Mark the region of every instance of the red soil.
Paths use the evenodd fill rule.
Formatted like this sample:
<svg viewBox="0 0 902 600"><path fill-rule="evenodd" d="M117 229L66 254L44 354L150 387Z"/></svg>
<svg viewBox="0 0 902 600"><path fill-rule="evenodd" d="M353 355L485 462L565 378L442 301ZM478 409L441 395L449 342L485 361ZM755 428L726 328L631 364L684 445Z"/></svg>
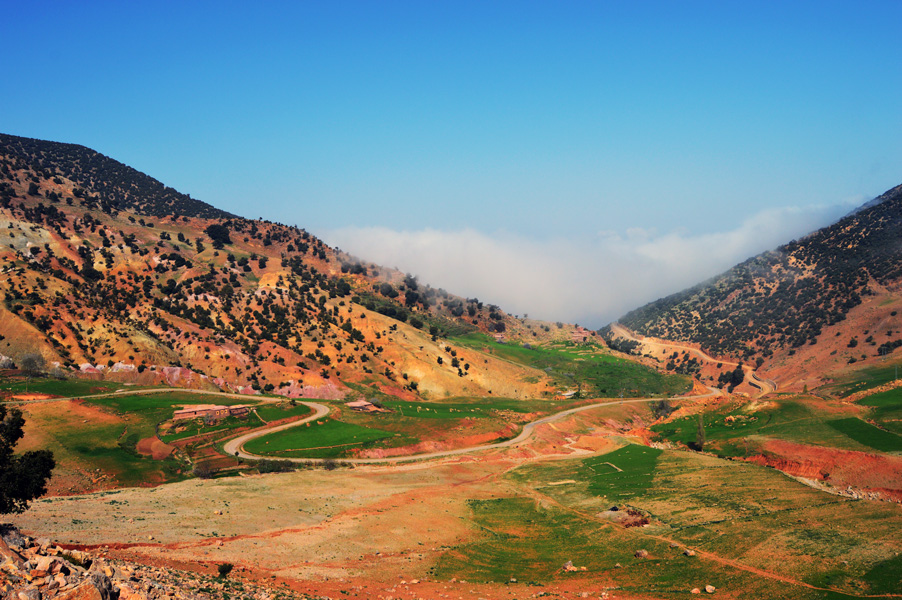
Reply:
<svg viewBox="0 0 902 600"><path fill-rule="evenodd" d="M769 440L764 443L760 454L745 459L760 465L772 467L794 476L826 481L835 487L843 489L849 486L863 490L877 492L884 496L902 502L902 457L868 453L805 445L781 440Z"/></svg>
<svg viewBox="0 0 902 600"><path fill-rule="evenodd" d="M137 451L142 455L149 456L154 460L163 460L167 458L174 452L175 448L163 442L157 436L153 436L139 441L136 447Z"/></svg>

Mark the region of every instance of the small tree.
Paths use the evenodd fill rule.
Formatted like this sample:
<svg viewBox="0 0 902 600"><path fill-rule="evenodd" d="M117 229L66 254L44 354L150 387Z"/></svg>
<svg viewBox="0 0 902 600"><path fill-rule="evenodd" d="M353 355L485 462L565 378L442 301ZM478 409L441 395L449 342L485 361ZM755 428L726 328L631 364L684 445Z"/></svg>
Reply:
<svg viewBox="0 0 902 600"><path fill-rule="evenodd" d="M195 464L192 470L193 474L199 478L203 479L207 479L211 478L214 474L214 470L209 462L200 462Z"/></svg>
<svg viewBox="0 0 902 600"><path fill-rule="evenodd" d="M233 569L233 565L230 563L222 563L217 566L218 573L220 578L226 578L230 573Z"/></svg>
<svg viewBox="0 0 902 600"><path fill-rule="evenodd" d="M706 437L703 416L700 412L698 415L697 429L697 433L695 445L697 450L701 451L703 448L706 441Z"/></svg>
<svg viewBox="0 0 902 600"><path fill-rule="evenodd" d="M0 514L24 512L30 501L46 493L46 485L55 464L52 453L47 450L29 451L17 457L13 453L14 447L23 434L24 419L20 410L16 409L7 410L6 406L0 405Z"/></svg>
<svg viewBox="0 0 902 600"><path fill-rule="evenodd" d="M43 373L46 369L46 362L43 356L37 353L31 352L23 355L18 359L19 367L26 376L26 394L27 392L30 379Z"/></svg>

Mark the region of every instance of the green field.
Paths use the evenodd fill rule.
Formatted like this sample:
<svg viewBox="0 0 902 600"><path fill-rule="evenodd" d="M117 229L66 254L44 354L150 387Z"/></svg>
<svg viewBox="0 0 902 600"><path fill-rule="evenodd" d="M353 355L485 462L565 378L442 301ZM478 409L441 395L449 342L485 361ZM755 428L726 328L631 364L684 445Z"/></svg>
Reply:
<svg viewBox="0 0 902 600"><path fill-rule="evenodd" d="M140 440L156 434L158 424L171 418L173 411L181 406L193 404L230 404L247 403L249 399L207 396L176 391L165 393L141 395L137 389L135 394L83 400L85 406L103 410L79 417L66 411L55 411L53 402L26 407L26 428L34 428L32 434L41 439L43 446L53 451L59 463L67 470L76 466L93 473L98 469L113 476L118 485L127 486L175 480L187 476L191 466L174 458L158 461L138 454L136 447ZM216 426L232 427L241 425L237 419L230 419ZM181 436L164 437L164 441L171 441ZM72 395L63 390L63 395Z"/></svg>
<svg viewBox="0 0 902 600"><path fill-rule="evenodd" d="M155 434L157 425L172 418L173 412L182 406L200 404L213 404L230 405L254 403L253 397L243 398L233 398L218 396L209 396L175 391L171 393L159 394L116 396L104 398L95 398L86 400L87 403L105 408L116 413L129 415L136 420L134 431L142 437L148 437Z"/></svg>
<svg viewBox="0 0 902 600"><path fill-rule="evenodd" d="M114 382L74 379L35 378L27 382L23 376L13 378L0 378L0 390L5 390L17 393L38 393L64 397L78 397L111 392L123 389L134 389L138 392L141 388L137 386L126 386L122 383Z"/></svg>
<svg viewBox="0 0 902 600"><path fill-rule="evenodd" d="M522 466L506 475L515 488L524 490L523 496L473 503L473 517L484 533L479 542L456 547L439 563L439 575L457 571L456 576L491 581L504 581L512 575L522 581L564 578L559 567L567 560L603 575L625 591L665 598L688 596L688 589L710 583L729 596L741 589L741 597L782 598L840 598L883 593L902 593L898 572L902 542L902 512L892 503L857 501L811 489L774 470L685 451L657 451L656 457L628 446L602 456ZM833 590L817 590L744 571L700 555L690 560L681 553L687 547L809 585ZM651 520L645 527L625 528L609 520L608 507L623 503ZM621 486L611 486L600 496L597 482L616 474L624 480ZM632 553L638 548L649 551L649 559L634 559ZM623 470L604 468L607 461Z"/></svg>
<svg viewBox="0 0 902 600"><path fill-rule="evenodd" d="M640 364L605 353L591 346L576 346L564 344L526 348L516 343L502 344L480 333L472 333L450 339L452 343L478 350L487 349L492 355L513 362L545 371L561 387L574 387L581 384L583 397L615 397L621 394L632 397L681 394L692 388L689 378L676 375L664 375Z"/></svg>
<svg viewBox="0 0 902 600"><path fill-rule="evenodd" d="M243 427L255 428L264 426L264 421L269 422L308 415L313 411L304 405L298 405L293 407L282 404L263 404L254 408L249 415L238 417L228 417L207 426L202 419L196 419L174 423L175 432L160 435L161 440L168 443L175 441L197 436L220 432L224 433ZM220 434L217 438L223 438Z"/></svg>
<svg viewBox="0 0 902 600"><path fill-rule="evenodd" d="M826 422L832 427L860 443L882 452L895 452L902 451L902 436L883 430L857 418L845 418Z"/></svg>
<svg viewBox="0 0 902 600"><path fill-rule="evenodd" d="M277 458L294 457L329 458L344 456L351 450L378 447L391 447L415 443L417 439L386 431L362 426L326 418L312 423L308 426L298 426L264 436L245 443L245 450L251 453Z"/></svg>
<svg viewBox="0 0 902 600"><path fill-rule="evenodd" d="M458 399L448 402L411 402L392 400L384 402L384 406L402 416L408 417L438 419L484 418L495 416L500 411L509 411L517 413L535 413L548 414L562 410L567 407L578 403L572 402L550 401L537 400L491 399Z"/></svg>
<svg viewBox="0 0 902 600"><path fill-rule="evenodd" d="M744 406L729 405L703 415L707 449L715 450L723 456L743 456L748 452L743 440L757 435L801 443L833 447L850 450L867 451L871 447L829 424L834 417L816 408L814 404L787 399L781 399L774 402L774 406L751 412L745 410ZM693 415L652 426L651 429L665 439L687 445L695 442L697 435L697 417ZM728 422L727 417L733 417L734 422Z"/></svg>
<svg viewBox="0 0 902 600"><path fill-rule="evenodd" d="M841 398L862 390L874 388L894 380L902 364L896 359L893 363L887 365L863 368L836 377L832 383L818 388L818 393L830 395Z"/></svg>
<svg viewBox="0 0 902 600"><path fill-rule="evenodd" d="M869 416L882 427L897 434L902 435L902 388L897 388L889 391L879 393L866 397L859 402L860 405L872 407Z"/></svg>
<svg viewBox="0 0 902 600"><path fill-rule="evenodd" d="M592 473L587 477L590 482L588 491L597 496L606 496L611 499L625 500L641 494L648 488L652 481L658 456L663 451L653 448L632 444L612 452L583 460L583 466Z"/></svg>

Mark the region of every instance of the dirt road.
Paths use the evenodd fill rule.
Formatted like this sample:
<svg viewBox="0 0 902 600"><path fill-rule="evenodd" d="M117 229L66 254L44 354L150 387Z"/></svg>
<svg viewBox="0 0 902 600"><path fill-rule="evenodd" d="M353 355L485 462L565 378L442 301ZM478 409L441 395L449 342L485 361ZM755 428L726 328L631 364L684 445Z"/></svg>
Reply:
<svg viewBox="0 0 902 600"><path fill-rule="evenodd" d="M645 347L658 350L677 349L684 350L706 362L734 366L739 366L739 363L735 362L720 360L709 355L700 349L672 342L654 340L650 338L641 337L619 324L615 323L611 325L612 332L616 335L641 344ZM752 385L760 390L759 396L776 391L778 387L775 381L760 377L753 368L748 365L741 365Z"/></svg>
<svg viewBox="0 0 902 600"><path fill-rule="evenodd" d="M519 435L512 439L497 443L422 454L384 458L338 459L320 459L292 458L280 459L295 462L308 462L319 463L328 460L343 464L386 464L433 459L472 453L487 450L516 446L528 440L537 426L557 421L573 414L602 407L626 404L654 402L659 398L642 398L640 399L617 400L598 403L565 410L539 419L525 425ZM249 441L268 434L305 424L328 414L329 410L326 406L311 402L303 402L318 413L302 420L270 428L264 428L244 435L227 442L224 447L226 453L247 459L256 460L271 458L246 452L241 448ZM674 399L700 399L721 394L720 390L708 387L709 393L692 396L681 396Z"/></svg>
<svg viewBox="0 0 902 600"><path fill-rule="evenodd" d="M246 394L223 392L208 391L186 388L153 388L149 389L132 388L98 394L68 397L58 397L23 400L11 400L4 403L8 405L42 403L80 400L113 397L121 395L140 395L164 393L182 393L245 399L252 399L262 402L283 402L286 398L273 398Z"/></svg>

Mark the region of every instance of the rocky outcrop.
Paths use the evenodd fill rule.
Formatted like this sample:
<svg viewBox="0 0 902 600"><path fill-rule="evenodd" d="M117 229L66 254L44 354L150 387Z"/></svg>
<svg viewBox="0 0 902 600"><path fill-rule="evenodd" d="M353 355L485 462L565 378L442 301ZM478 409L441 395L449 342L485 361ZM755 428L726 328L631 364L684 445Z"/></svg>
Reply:
<svg viewBox="0 0 902 600"><path fill-rule="evenodd" d="M236 586L225 580L171 569L152 567L94 556L82 551L62 548L46 539L34 539L23 535L13 526L0 524L0 599L5 600L227 600L267 600L275 594L270 589L245 581ZM285 591L279 591L280 596L286 596Z"/></svg>

